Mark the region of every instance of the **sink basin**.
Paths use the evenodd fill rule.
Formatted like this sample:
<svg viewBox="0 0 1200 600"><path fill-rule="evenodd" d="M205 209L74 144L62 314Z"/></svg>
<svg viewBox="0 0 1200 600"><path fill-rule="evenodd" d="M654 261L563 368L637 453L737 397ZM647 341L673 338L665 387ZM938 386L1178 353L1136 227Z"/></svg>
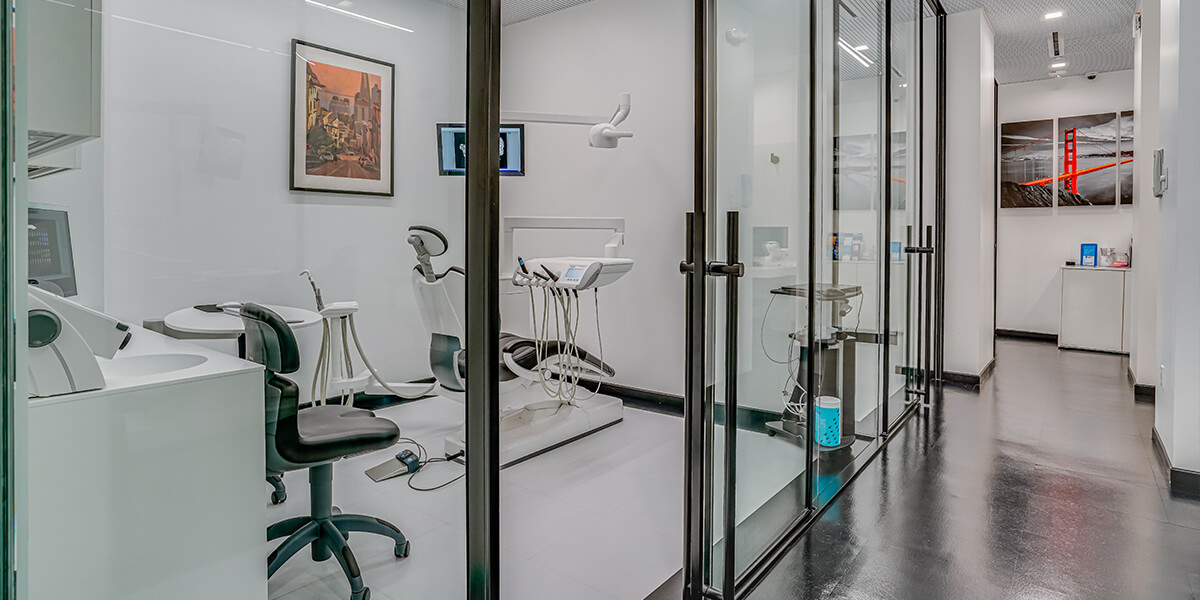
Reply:
<svg viewBox="0 0 1200 600"><path fill-rule="evenodd" d="M177 353L179 354L152 354L121 357L105 362L105 375L119 377L142 377L163 374L188 369L204 364L209 358L201 355Z"/></svg>

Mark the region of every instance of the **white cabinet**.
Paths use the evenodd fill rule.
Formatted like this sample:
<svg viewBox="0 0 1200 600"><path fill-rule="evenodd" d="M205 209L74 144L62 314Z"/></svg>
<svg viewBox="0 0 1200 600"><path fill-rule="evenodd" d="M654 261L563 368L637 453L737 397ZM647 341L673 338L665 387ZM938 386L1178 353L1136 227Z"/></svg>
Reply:
<svg viewBox="0 0 1200 600"><path fill-rule="evenodd" d="M134 327L129 345L112 360L100 360L107 387L101 390L30 400L28 415L28 503L29 537L27 578L30 598L37 600L254 600L267 598L264 424L262 367L226 355ZM202 364L173 371L121 370L122 361L139 359L198 355L207 359Z"/></svg>
<svg viewBox="0 0 1200 600"><path fill-rule="evenodd" d="M1129 341L1126 332L1126 289L1129 269L1077 267L1063 267L1059 347L1122 353L1128 352Z"/></svg>
<svg viewBox="0 0 1200 600"><path fill-rule="evenodd" d="M101 0L72 0L68 2L33 0L24 4L27 30L28 73L27 77L29 146L30 164L39 167L37 156L68 147L100 136L101 50Z"/></svg>

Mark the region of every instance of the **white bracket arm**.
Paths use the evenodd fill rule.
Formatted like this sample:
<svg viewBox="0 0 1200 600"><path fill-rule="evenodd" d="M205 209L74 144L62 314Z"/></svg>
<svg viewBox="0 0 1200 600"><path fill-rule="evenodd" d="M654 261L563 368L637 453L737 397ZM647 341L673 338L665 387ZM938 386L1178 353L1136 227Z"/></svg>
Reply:
<svg viewBox="0 0 1200 600"><path fill-rule="evenodd" d="M524 112L520 111L502 112L501 119L507 122L583 125L592 126L589 135L589 143L590 147L610 149L616 148L620 139L634 137L632 132L616 130L618 126L627 118L631 110L631 93L620 93L618 107L613 117L606 119L601 116L575 115L555 113Z"/></svg>

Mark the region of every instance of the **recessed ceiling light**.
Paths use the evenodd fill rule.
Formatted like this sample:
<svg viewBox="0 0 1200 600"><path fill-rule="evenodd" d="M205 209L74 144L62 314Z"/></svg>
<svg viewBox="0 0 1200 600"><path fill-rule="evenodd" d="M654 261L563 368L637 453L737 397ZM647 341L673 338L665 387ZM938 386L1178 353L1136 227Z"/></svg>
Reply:
<svg viewBox="0 0 1200 600"><path fill-rule="evenodd" d="M841 49L849 54L863 66L869 68L872 66L873 62L862 54L861 52L852 47L842 39L838 38L837 44Z"/></svg>
<svg viewBox="0 0 1200 600"><path fill-rule="evenodd" d="M1056 69L1063 68L1067 66L1067 62L1058 62L1060 63L1055 63L1050 65L1051 68Z"/></svg>
<svg viewBox="0 0 1200 600"><path fill-rule="evenodd" d="M1056 19L1060 18L1064 16L1064 11L1054 11L1044 14L1044 20L1049 20Z"/></svg>
<svg viewBox="0 0 1200 600"><path fill-rule="evenodd" d="M869 49L869 46L864 44L864 45L855 46L853 49L860 52L864 51Z"/></svg>

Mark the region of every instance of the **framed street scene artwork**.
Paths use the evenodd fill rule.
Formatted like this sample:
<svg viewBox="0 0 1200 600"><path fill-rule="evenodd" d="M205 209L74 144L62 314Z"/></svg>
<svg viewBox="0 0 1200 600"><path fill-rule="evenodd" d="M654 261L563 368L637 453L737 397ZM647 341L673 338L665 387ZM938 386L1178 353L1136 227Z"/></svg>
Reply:
<svg viewBox="0 0 1200 600"><path fill-rule="evenodd" d="M294 190L394 196L394 65L384 62L293 39L292 137L290 187Z"/></svg>

